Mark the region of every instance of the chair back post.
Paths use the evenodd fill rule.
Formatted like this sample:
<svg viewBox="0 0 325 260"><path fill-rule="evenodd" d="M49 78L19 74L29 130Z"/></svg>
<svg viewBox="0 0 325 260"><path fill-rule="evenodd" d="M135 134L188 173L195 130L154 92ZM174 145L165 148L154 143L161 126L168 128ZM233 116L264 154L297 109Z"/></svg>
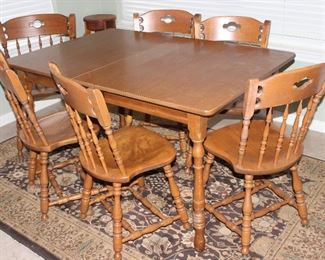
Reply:
<svg viewBox="0 0 325 260"><path fill-rule="evenodd" d="M62 75L58 67L54 63L50 63L49 67L56 84L65 102L71 121L79 142L81 150L86 160L91 162L95 167L95 160L99 160L107 173L109 170L99 144L99 140L95 131L90 117L97 119L104 130L115 160L122 174L126 173L122 158L117 147L116 142L111 127L111 118L104 98L100 90L96 89L86 89L76 82ZM81 117L79 113L83 114L86 119L86 126L82 121ZM91 148L94 144L94 149Z"/></svg>
<svg viewBox="0 0 325 260"><path fill-rule="evenodd" d="M263 160L266 149L274 149L274 164L276 165L282 157L288 160L293 156L302 153L303 143L309 128L312 119L316 111L318 105L325 92L325 63L315 65L274 75L264 80L251 79L245 94L243 116L243 124L238 152L238 165L241 166L243 162L248 141L251 121L256 110L266 109L267 113L261 139L260 148L258 149L257 160L258 168L262 167ZM270 131L273 126L273 113L282 107L283 111L281 115L282 119L278 131L278 136L276 140L269 140L269 135ZM293 108L295 112L294 122L289 134L285 141L288 113ZM302 108L307 101L306 109Z"/></svg>
<svg viewBox="0 0 325 260"><path fill-rule="evenodd" d="M68 26L69 38L72 39L76 39L76 18L75 14L69 14L68 19Z"/></svg>

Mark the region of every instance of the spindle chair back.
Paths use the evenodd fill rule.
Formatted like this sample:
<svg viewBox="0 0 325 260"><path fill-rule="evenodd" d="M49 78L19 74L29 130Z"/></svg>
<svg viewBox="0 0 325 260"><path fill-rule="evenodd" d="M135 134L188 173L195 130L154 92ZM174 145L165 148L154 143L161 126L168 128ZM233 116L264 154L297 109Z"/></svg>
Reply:
<svg viewBox="0 0 325 260"><path fill-rule="evenodd" d="M201 39L215 41L228 41L237 42L243 44L258 46L263 48L267 48L271 22L268 20L261 22L251 17L239 16L218 16L212 17L202 21L200 16L196 15L194 19L194 23L195 39Z"/></svg>
<svg viewBox="0 0 325 260"><path fill-rule="evenodd" d="M243 122L235 124L213 131L208 135L204 145L208 152L202 180L207 183L211 166L216 156L230 163L236 173L244 175L244 191L230 196L219 202L206 204L206 209L230 229L241 236L242 252L245 255L249 253L251 230L251 221L283 206L288 204L297 209L302 225L307 225L308 217L301 180L298 174L298 169L297 165L303 153L303 143L318 105L325 92L325 63L280 73L263 80L254 79L250 81L245 93L243 115ZM272 191L282 200L252 213L252 194L265 188ZM266 175L277 175L289 169L292 175L292 186L295 198L287 194L271 180L260 178ZM243 219L238 221L232 221L219 211L218 208L244 198L243 207ZM254 118L255 110L267 110L265 119ZM289 123L290 112L295 112L292 127ZM281 111L281 120L274 120L274 115ZM254 181L255 175L260 177Z"/></svg>
<svg viewBox="0 0 325 260"><path fill-rule="evenodd" d="M90 204L100 202L112 214L113 222L113 237L114 259L121 259L122 243L136 239L171 224L178 219L182 221L185 228L189 228L188 217L181 198L179 190L174 179L171 164L175 160L176 151L168 141L160 135L142 127L125 127L112 132L111 119L103 95L99 89L86 89L73 80L62 75L58 67L50 62L50 70L63 97L73 126L79 141L80 149L80 161L87 174L85 178L82 202L80 210L83 219L86 215ZM144 177L143 172L163 167L176 208L177 215L167 216L144 196L139 186ZM122 216L121 198L122 184L124 189L129 191L148 209L161 220L140 230L135 230ZM90 201L91 190L93 183L93 177L108 183L108 191L106 195L96 197ZM98 138L93 130L92 119L97 119L104 131L103 137ZM81 126L81 115L85 117L88 126ZM128 231L128 235L122 237L122 227ZM107 201L108 197L113 197L112 205Z"/></svg>

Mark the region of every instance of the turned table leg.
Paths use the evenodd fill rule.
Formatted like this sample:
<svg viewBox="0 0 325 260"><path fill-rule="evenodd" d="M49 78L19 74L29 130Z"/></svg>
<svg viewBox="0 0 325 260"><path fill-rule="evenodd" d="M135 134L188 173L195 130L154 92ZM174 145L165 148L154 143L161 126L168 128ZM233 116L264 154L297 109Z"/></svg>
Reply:
<svg viewBox="0 0 325 260"><path fill-rule="evenodd" d="M204 140L206 136L207 128L207 118L203 118L199 116L193 115L188 115L188 123L189 135L193 143L193 149L192 151L194 163L193 165L194 171L194 180L193 203L193 225L195 229L195 233L194 246L197 251L203 251L205 248L205 216L204 212L205 208L205 198L203 178L203 158L205 153L203 145Z"/></svg>

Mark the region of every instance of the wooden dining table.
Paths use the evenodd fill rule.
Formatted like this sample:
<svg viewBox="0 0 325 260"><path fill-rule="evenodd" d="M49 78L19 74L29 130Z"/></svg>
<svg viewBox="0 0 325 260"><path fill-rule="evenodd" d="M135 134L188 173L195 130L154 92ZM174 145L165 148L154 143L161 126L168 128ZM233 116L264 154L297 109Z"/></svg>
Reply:
<svg viewBox="0 0 325 260"><path fill-rule="evenodd" d="M193 201L193 225L195 229L195 238L194 243L196 251L202 251L205 247L205 218L204 214L205 204L204 186L202 181L203 159L205 153L203 145L207 132L208 120L216 115L228 105L242 97L249 80L253 78L263 79L273 74L289 64L294 60L295 54L290 52L240 45L229 42L217 42L174 37L157 33L146 33L115 29L110 29L91 35L9 59L9 63L12 68L23 73L29 79L53 85L48 66L49 61L57 64L64 75L73 78L86 87L101 89L107 103L167 119L188 125L189 136L193 144L193 166L194 178Z"/></svg>

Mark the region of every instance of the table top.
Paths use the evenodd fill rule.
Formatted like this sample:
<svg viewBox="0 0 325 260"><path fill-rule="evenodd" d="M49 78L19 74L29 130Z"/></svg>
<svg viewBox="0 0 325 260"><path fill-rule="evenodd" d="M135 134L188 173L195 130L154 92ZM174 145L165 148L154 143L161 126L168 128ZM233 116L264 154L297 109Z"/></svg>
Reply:
<svg viewBox="0 0 325 260"><path fill-rule="evenodd" d="M15 69L49 77L48 62L55 62L64 74L77 80L85 86L100 89L107 92L203 116L212 116L243 94L249 79L254 78L263 79L294 60L295 53L240 45L227 42L216 42L173 37L154 33L147 33L122 30L105 30L92 35L9 59L9 64Z"/></svg>

